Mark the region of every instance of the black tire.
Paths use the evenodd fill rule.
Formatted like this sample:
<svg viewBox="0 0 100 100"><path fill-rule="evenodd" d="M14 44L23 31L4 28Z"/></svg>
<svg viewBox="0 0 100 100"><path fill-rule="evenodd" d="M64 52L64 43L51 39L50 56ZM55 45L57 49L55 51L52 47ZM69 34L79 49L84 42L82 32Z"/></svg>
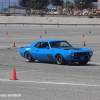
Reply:
<svg viewBox="0 0 100 100"><path fill-rule="evenodd" d="M36 60L34 60L29 52L25 52L24 57L26 62L34 62Z"/></svg>
<svg viewBox="0 0 100 100"><path fill-rule="evenodd" d="M79 65L85 65L89 62L87 61L81 61L77 63L79 63Z"/></svg>
<svg viewBox="0 0 100 100"><path fill-rule="evenodd" d="M56 57L56 63L59 65L65 64L65 61L62 55L60 54L59 53Z"/></svg>

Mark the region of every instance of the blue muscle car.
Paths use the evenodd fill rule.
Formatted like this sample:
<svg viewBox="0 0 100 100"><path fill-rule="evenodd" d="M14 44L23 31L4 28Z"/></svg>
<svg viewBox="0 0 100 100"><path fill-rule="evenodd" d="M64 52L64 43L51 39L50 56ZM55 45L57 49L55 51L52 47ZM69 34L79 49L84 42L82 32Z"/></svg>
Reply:
<svg viewBox="0 0 100 100"><path fill-rule="evenodd" d="M87 48L78 48L74 47L71 45L65 40L39 40L37 41L36 41L29 46L21 47L19 50L20 53L22 57L24 57L26 62L32 62L32 61L34 62L35 60L42 61L48 61L55 62L60 65L63 64L65 64L67 62L71 63L76 62L81 65L84 65L88 63L88 60L89 62L93 54L93 51L91 49Z"/></svg>

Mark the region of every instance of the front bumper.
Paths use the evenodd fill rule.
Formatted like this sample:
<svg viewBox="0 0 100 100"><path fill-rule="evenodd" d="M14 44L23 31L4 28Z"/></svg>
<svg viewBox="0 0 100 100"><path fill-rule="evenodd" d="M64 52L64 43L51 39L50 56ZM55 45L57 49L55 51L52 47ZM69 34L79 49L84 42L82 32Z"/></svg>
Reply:
<svg viewBox="0 0 100 100"><path fill-rule="evenodd" d="M90 61L91 58L93 54L92 52L79 52L81 53L77 52L79 53L72 53L68 56L65 57L65 60L69 62L73 62L84 61Z"/></svg>

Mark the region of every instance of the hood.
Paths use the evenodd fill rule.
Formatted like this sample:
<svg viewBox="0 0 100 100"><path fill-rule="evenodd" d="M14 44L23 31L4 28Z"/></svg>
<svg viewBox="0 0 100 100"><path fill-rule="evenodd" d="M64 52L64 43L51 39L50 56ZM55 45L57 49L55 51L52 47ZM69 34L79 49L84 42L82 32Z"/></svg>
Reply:
<svg viewBox="0 0 100 100"><path fill-rule="evenodd" d="M67 50L81 50L82 48L70 47L62 47L62 49Z"/></svg>
<svg viewBox="0 0 100 100"><path fill-rule="evenodd" d="M72 47L62 47L61 49L65 50L69 50L73 52L75 51L76 52L80 52L83 51L81 52L86 51L92 51L88 48L84 48Z"/></svg>

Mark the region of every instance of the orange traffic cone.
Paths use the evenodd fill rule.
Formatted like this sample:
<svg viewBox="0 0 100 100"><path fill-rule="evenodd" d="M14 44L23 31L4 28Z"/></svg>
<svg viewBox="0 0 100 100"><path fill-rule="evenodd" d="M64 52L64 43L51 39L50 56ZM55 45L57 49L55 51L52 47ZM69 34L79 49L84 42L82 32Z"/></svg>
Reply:
<svg viewBox="0 0 100 100"><path fill-rule="evenodd" d="M42 35L40 33L40 38L42 38Z"/></svg>
<svg viewBox="0 0 100 100"><path fill-rule="evenodd" d="M85 37L84 33L83 32L82 37Z"/></svg>
<svg viewBox="0 0 100 100"><path fill-rule="evenodd" d="M8 31L6 31L6 35L8 35Z"/></svg>
<svg viewBox="0 0 100 100"><path fill-rule="evenodd" d="M16 43L14 42L12 46L12 47L16 47Z"/></svg>
<svg viewBox="0 0 100 100"><path fill-rule="evenodd" d="M86 46L86 42L84 40L83 46Z"/></svg>
<svg viewBox="0 0 100 100"><path fill-rule="evenodd" d="M45 29L45 34L47 34L47 31Z"/></svg>
<svg viewBox="0 0 100 100"><path fill-rule="evenodd" d="M16 72L16 68L14 68L12 75L12 79L10 80L17 80Z"/></svg>

